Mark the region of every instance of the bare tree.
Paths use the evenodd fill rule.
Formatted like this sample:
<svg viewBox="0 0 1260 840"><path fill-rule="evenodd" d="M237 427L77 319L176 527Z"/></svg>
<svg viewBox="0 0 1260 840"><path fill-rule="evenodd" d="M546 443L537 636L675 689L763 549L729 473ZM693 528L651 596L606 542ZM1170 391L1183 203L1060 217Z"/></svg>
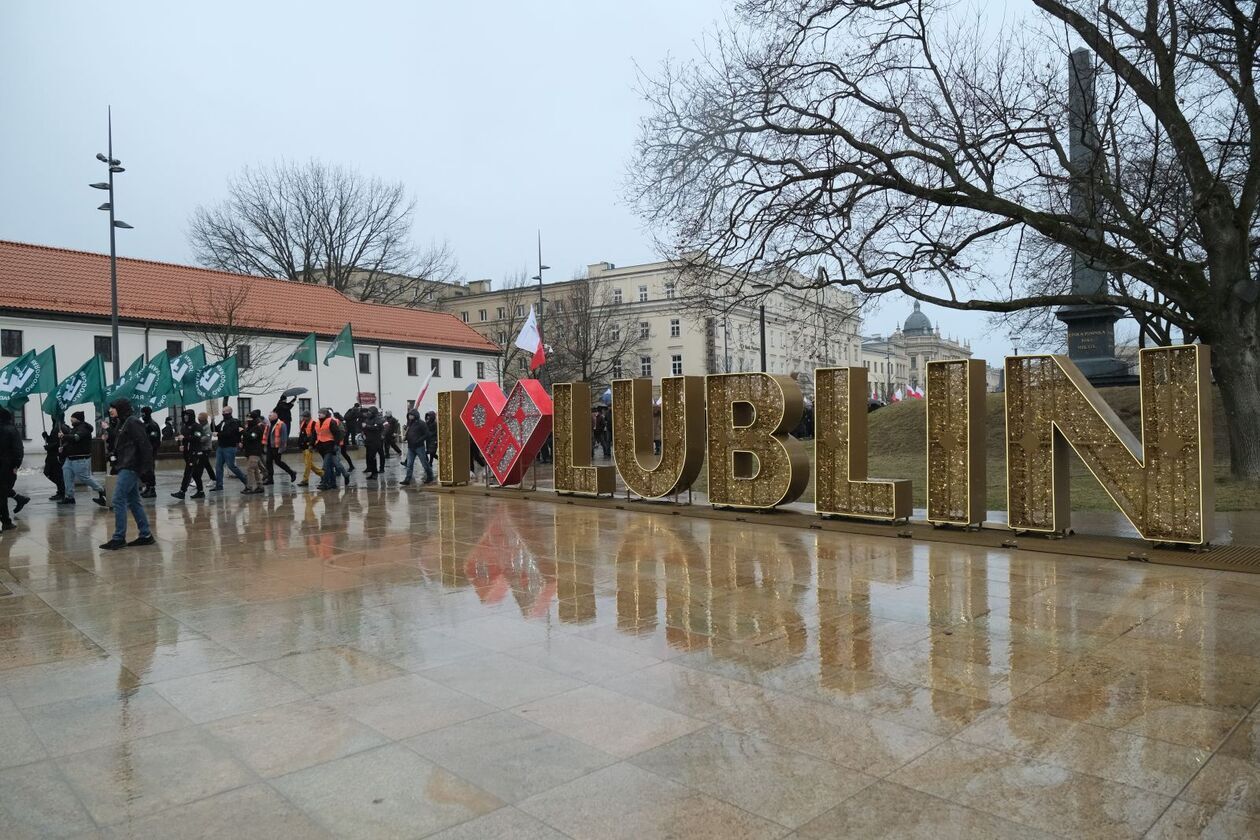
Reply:
<svg viewBox="0 0 1260 840"><path fill-rule="evenodd" d="M253 315L262 305L255 300L251 305L249 285L244 282L185 290L184 297L188 304L184 314L184 333L191 341L205 346L209 363L221 361L233 355L237 356L240 392L241 396L261 396L280 390L279 364L287 357L296 341L285 341L263 329L261 320Z"/></svg>
<svg viewBox="0 0 1260 840"><path fill-rule="evenodd" d="M1260 156L1260 107L1256 79L1260 39L1260 6L1243 0L1030 0L1036 11L995 31L990 17L964 22L945 0L742 0L739 19L698 64L670 65L643 86L651 103L632 170L632 199L660 232L662 248L738 267L729 284L735 292L768 269L784 269L777 284L843 284L868 295L896 291L945 307L1002 313L1077 304L1115 305L1214 345L1213 370L1225 404L1235 476L1260 479ZM1092 169L1073 168L1068 151L1068 54L1082 44L1096 57L1099 118L1083 140L1097 149ZM1107 274L1104 287L1080 294L1065 271L1049 277L1036 270L1055 256L1073 255Z"/></svg>
<svg viewBox="0 0 1260 840"><path fill-rule="evenodd" d="M552 288L544 322L543 340L548 349L548 375L553 382L581 381L600 386L609 382L618 366L643 342L638 324L633 322L626 304L614 303L609 286L583 277L576 277L572 282Z"/></svg>
<svg viewBox="0 0 1260 840"><path fill-rule="evenodd" d="M495 336L495 343L499 345L499 352L494 363L498 380L501 386L520 378L517 362L525 353L515 345L515 341L528 316L528 311L531 300L531 288L524 270L505 278L502 289L505 317L499 321L502 327L499 335Z"/></svg>
<svg viewBox="0 0 1260 840"><path fill-rule="evenodd" d="M277 163L265 168L246 168L228 183L229 198L214 207L199 207L193 215L188 236L197 259L203 265L232 272L328 285L356 299L403 306L423 306L438 297L442 282L455 274L456 262L448 243L434 243L420 250L410 244L414 205L401 182L387 183L341 166L329 166L313 159L303 164Z"/></svg>

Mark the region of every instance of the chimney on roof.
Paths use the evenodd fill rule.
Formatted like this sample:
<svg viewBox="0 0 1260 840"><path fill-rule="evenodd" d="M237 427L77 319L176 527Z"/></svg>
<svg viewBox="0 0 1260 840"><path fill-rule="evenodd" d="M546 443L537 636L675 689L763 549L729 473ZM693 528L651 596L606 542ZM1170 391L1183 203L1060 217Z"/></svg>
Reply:
<svg viewBox="0 0 1260 840"><path fill-rule="evenodd" d="M593 278L611 270L615 269L615 264L605 261L588 265L587 270L587 274L588 278Z"/></svg>

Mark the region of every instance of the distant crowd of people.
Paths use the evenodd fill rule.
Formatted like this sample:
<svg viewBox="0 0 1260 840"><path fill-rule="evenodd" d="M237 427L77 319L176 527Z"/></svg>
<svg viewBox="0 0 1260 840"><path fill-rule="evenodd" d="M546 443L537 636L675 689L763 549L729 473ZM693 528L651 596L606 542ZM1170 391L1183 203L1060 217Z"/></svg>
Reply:
<svg viewBox="0 0 1260 840"><path fill-rule="evenodd" d="M128 399L115 400L95 430L82 411L74 411L66 421L56 420L44 437L46 454L43 473L56 489L50 500L67 507L77 504L77 487L91 488L91 502L114 512L114 531L102 550L149 545L154 541L142 499L157 497L155 463L162 441L173 441L184 463L179 489L171 495L180 500L205 498L207 492L223 492L225 476L230 474L242 483L244 495L261 494L282 472L295 487L309 487L312 473L319 478L318 490L336 489L339 480L349 487L355 467L349 448L361 442L365 450L364 478L375 481L386 472L391 452L402 458L402 486L415 484L418 463L424 484L433 483L438 434L436 413L408 410L405 426L390 412L355 404L343 415L326 407L319 409L315 417L303 410L295 425L291 417L296 398L282 398L265 419L258 409L238 420L231 405L224 404L216 422L206 413L184 408L178 428L170 418L160 427L146 406L136 415ZM23 442L11 412L0 407L0 530L14 529L13 518L31 499L15 491L16 476L24 457ZM103 441L108 470L103 484L93 472L93 447L96 439ZM294 433L302 461L301 474L285 461ZM137 538L127 542L128 514L136 522Z"/></svg>

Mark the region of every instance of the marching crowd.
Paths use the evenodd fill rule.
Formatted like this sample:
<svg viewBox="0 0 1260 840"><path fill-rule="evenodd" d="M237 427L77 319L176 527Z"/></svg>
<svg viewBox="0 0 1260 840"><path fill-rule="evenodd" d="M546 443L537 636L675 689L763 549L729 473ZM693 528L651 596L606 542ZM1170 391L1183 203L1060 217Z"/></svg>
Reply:
<svg viewBox="0 0 1260 840"><path fill-rule="evenodd" d="M312 473L319 478L318 490L335 490L340 479L347 487L356 468L348 447L362 440L366 455L363 477L373 481L385 473L391 451L403 458L402 486L413 485L418 461L425 485L434 482L433 462L437 454L437 420L435 412L407 411L405 427L389 412L356 404L343 415L324 407L314 417L304 410L295 425L291 410L297 398L282 398L266 418L256 409L242 420L235 417L231 405L223 405L216 423L207 413L185 408L177 428L168 417L166 428L159 426L146 406L137 416L128 399L115 400L95 431L81 411L72 412L68 422L54 420L52 431L44 433L46 455L43 473L57 489L50 499L65 507L77 504L76 491L81 484L93 490L92 502L115 513L114 533L100 548L108 550L153 544L154 540L142 499L156 497L155 461L163 440L174 441L184 464L179 490L171 495L180 500L205 498L207 492L224 491L224 477L229 473L244 485L242 494L261 494L282 472L295 487L309 487ZM0 531L15 528L12 518L31 500L13 489L23 458L23 442L10 411L0 407ZM96 438L102 439L109 468L104 485L94 476L92 466L93 445ZM297 469L284 461L294 434L302 460L300 482ZM128 513L136 522L138 537L126 542ZM244 471L237 463L243 457Z"/></svg>

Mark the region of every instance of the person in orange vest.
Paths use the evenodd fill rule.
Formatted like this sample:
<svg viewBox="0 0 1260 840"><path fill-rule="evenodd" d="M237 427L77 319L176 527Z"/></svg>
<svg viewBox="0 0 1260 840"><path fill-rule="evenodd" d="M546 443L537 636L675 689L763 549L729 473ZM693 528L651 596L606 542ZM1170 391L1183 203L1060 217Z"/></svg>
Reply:
<svg viewBox="0 0 1260 840"><path fill-rule="evenodd" d="M315 423L309 411L302 411L300 419L298 445L303 457L303 479L296 486L305 487L309 486L309 479L312 472L322 478L324 474L323 468L314 465L315 441Z"/></svg>
<svg viewBox="0 0 1260 840"><path fill-rule="evenodd" d="M276 412L272 411L269 416L269 421L267 429L267 460L266 465L267 473L266 484L274 484L274 474L277 467L287 474L291 482L296 482L296 472L283 461L283 455L288 443L288 424L283 421Z"/></svg>
<svg viewBox="0 0 1260 840"><path fill-rule="evenodd" d="M327 490L336 489L338 475L345 479L346 486L350 485L349 475L341 463L340 456L341 452L340 448L343 432L341 424L334 418L331 409L324 407L319 410L319 418L315 424L315 447L324 459L323 467L324 473L318 489Z"/></svg>

